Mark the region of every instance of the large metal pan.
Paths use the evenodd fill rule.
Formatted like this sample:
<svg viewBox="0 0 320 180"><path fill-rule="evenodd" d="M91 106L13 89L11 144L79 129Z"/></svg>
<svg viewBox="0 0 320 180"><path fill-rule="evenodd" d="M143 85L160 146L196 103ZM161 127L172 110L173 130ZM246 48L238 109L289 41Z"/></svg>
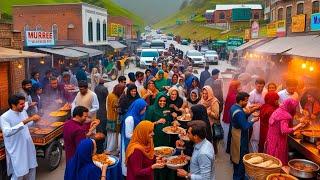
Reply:
<svg viewBox="0 0 320 180"><path fill-rule="evenodd" d="M315 145L317 145L315 144L319 141L320 143L320 130L303 130L301 133L303 137L303 141L311 143Z"/></svg>
<svg viewBox="0 0 320 180"><path fill-rule="evenodd" d="M301 178L315 178L317 175L317 171L319 171L319 166L315 163L311 161L303 159L293 159L288 162L288 166L290 167L289 173L294 176ZM311 167L312 167L312 170L303 170L299 168L297 168L297 163Z"/></svg>

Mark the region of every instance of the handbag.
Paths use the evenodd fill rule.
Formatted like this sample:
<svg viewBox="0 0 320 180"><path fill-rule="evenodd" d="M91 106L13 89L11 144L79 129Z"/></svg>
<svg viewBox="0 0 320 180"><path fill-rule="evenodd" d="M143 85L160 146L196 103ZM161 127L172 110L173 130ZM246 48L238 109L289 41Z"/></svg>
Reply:
<svg viewBox="0 0 320 180"><path fill-rule="evenodd" d="M222 127L221 124L213 124L213 131L214 135L213 135L215 140L220 140L224 138L224 132Z"/></svg>

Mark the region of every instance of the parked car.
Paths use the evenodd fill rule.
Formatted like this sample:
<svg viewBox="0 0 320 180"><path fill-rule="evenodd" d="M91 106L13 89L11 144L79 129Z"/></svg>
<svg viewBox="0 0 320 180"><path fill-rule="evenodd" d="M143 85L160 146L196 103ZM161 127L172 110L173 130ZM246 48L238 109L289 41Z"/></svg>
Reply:
<svg viewBox="0 0 320 180"><path fill-rule="evenodd" d="M141 46L142 49L149 48L150 48L150 43L148 42L144 42L146 43L142 43Z"/></svg>
<svg viewBox="0 0 320 180"><path fill-rule="evenodd" d="M172 42L173 38L172 36L171 36L167 36L167 40L171 40Z"/></svg>
<svg viewBox="0 0 320 180"><path fill-rule="evenodd" d="M163 42L167 42L167 40L168 40L166 36L162 36L161 39Z"/></svg>
<svg viewBox="0 0 320 180"><path fill-rule="evenodd" d="M187 52L186 50L185 58L187 58L191 60L192 65L197 66L197 65L200 66L204 66L205 64L205 59L204 57L199 51L195 50L188 50Z"/></svg>
<svg viewBox="0 0 320 180"><path fill-rule="evenodd" d="M156 49L142 49L140 57L140 61L139 63L141 68L145 68L151 65L153 61L158 61L159 55L159 51Z"/></svg>
<svg viewBox="0 0 320 180"><path fill-rule="evenodd" d="M150 46L150 48L155 49L165 49L165 44L162 40L158 39L156 40L152 40Z"/></svg>
<svg viewBox="0 0 320 180"><path fill-rule="evenodd" d="M211 64L219 65L218 64L218 58L219 60L217 52L213 50L208 50L204 52L204 56L206 61L206 63Z"/></svg>
<svg viewBox="0 0 320 180"><path fill-rule="evenodd" d="M188 40L185 40L185 39L181 41L181 45L189 45L189 44Z"/></svg>

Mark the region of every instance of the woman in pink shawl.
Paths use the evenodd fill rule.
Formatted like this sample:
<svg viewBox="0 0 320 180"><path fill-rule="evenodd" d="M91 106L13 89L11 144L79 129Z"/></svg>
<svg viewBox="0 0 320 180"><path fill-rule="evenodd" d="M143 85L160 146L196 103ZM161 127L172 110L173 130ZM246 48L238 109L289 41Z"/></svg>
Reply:
<svg viewBox="0 0 320 180"><path fill-rule="evenodd" d="M280 106L280 107L275 110L271 116L269 122L269 127L266 142L266 150L267 154L271 155L275 157L276 157L282 161L283 165L287 165L288 161L288 152L287 139L287 135L304 126L302 125L304 124L300 123L291 129L289 126L290 123L293 119L294 114L295 116L297 106L299 105L299 101L292 99L286 99Z"/></svg>

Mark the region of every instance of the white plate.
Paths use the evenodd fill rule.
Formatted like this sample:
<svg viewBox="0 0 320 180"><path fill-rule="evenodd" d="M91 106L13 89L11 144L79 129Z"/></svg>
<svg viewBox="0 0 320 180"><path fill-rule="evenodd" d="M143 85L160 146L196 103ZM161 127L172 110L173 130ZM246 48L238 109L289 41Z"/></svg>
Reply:
<svg viewBox="0 0 320 180"><path fill-rule="evenodd" d="M187 163L188 165L188 161L183 162L185 163L173 165L173 164L166 163L166 166L171 169L175 170L181 168L183 168ZM168 161L174 158L179 157L177 156L172 156L168 158L167 157L167 162L170 162Z"/></svg>
<svg viewBox="0 0 320 180"><path fill-rule="evenodd" d="M174 153L175 155L176 150L174 148L167 146L158 146L160 147L155 147L154 149L155 151L161 149L166 148L170 148L172 151L173 152L169 155L160 155L164 157L169 157L173 155ZM156 154L156 156L161 156L157 154Z"/></svg>
<svg viewBox="0 0 320 180"><path fill-rule="evenodd" d="M113 156L109 155L108 156L111 161L112 161L112 165L109 165L108 168L109 168L115 165L118 160L119 159ZM102 168L103 164L102 163L97 161L93 161L93 162L97 167Z"/></svg>
<svg viewBox="0 0 320 180"><path fill-rule="evenodd" d="M172 126L169 126L164 128L163 127L162 131L167 134L173 134L171 135L180 134L177 132L166 132L166 128L167 129ZM182 133L185 134L186 134L186 130L180 127L177 128L179 129L184 132Z"/></svg>
<svg viewBox="0 0 320 180"><path fill-rule="evenodd" d="M189 139L183 138L181 134L178 135L181 140L186 141L190 141L189 137L187 136L185 136Z"/></svg>

